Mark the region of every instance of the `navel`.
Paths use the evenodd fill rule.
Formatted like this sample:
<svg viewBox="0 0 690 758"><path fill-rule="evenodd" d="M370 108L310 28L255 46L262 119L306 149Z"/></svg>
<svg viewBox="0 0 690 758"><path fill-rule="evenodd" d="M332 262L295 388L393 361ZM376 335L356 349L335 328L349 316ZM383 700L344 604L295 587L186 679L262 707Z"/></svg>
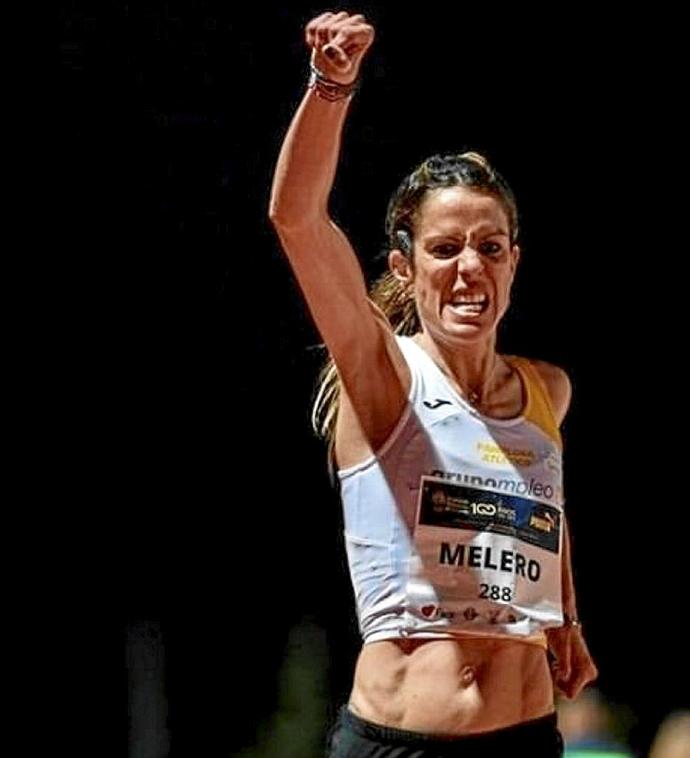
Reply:
<svg viewBox="0 0 690 758"><path fill-rule="evenodd" d="M460 681L462 686L466 688L473 684L476 679L476 672L474 667L470 665L465 665L462 669L460 675Z"/></svg>

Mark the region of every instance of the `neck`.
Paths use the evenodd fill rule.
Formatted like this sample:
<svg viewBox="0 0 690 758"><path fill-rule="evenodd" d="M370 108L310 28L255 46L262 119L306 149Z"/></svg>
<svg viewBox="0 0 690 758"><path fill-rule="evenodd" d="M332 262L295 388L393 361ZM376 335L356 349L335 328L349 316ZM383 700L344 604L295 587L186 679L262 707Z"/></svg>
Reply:
<svg viewBox="0 0 690 758"><path fill-rule="evenodd" d="M423 331L414 338L429 354L445 374L451 378L461 391L462 395L474 406L486 405L496 381L497 371L500 359L496 351L495 334L486 342L459 347L434 340L427 331Z"/></svg>

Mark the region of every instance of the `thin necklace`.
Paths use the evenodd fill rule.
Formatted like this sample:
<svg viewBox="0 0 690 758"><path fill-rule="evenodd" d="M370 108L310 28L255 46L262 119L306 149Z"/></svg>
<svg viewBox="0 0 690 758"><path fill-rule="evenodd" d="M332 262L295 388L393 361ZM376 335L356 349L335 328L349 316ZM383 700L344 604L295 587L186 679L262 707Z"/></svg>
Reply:
<svg viewBox="0 0 690 758"><path fill-rule="evenodd" d="M469 388L465 390L444 367L439 365L443 374L461 389L461 393L473 407L478 408L482 405L483 393L475 389ZM497 355L494 355L494 361L487 380L487 388L495 373L498 360Z"/></svg>
<svg viewBox="0 0 690 758"><path fill-rule="evenodd" d="M470 404L477 407L480 403L481 397L480 393L473 390L469 390L467 394L467 398Z"/></svg>

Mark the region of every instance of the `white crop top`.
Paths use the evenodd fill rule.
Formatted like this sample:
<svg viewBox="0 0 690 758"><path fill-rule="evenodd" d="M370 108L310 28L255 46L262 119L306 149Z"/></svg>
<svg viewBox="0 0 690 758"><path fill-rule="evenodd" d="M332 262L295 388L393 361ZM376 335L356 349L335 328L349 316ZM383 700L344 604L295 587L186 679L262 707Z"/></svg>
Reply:
<svg viewBox="0 0 690 758"><path fill-rule="evenodd" d="M508 420L484 417L458 394L429 355L409 337L396 337L413 376L408 405L392 434L376 455L355 466L339 470L347 552L361 632L365 643L397 637L446 638L458 635L504 637L545 645L544 628L563 624L561 597L561 565L563 502L561 462L562 443L546 389L538 373L526 358L506 357L522 379L525 402L521 415Z"/></svg>

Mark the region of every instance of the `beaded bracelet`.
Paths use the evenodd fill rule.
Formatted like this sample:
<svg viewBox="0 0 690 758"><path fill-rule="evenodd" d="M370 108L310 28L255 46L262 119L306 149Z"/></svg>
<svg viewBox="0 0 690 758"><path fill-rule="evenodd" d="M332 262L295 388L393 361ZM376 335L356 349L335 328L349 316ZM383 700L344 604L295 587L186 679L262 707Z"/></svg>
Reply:
<svg viewBox="0 0 690 758"><path fill-rule="evenodd" d="M321 98L333 102L345 99L350 96L359 89L361 79L357 79L348 84L344 84L328 79L310 60L310 74L307 86L314 89L315 94Z"/></svg>

